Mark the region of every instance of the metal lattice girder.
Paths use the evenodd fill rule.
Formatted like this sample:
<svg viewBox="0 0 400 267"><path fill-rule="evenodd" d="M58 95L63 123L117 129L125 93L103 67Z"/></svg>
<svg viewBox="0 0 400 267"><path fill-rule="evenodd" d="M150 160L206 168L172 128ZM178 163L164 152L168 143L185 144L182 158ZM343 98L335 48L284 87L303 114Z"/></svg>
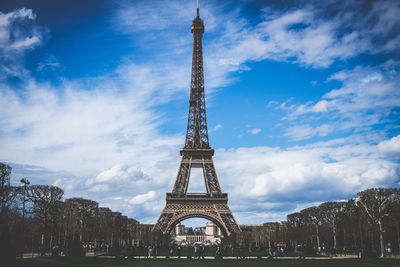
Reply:
<svg viewBox="0 0 400 267"><path fill-rule="evenodd" d="M188 194L180 195L182 194L167 193L167 204L160 216L160 217L153 229L156 231L160 231L165 234L168 234L174 227L178 223L186 218L197 217L208 219L217 225L221 230L224 236L229 236L231 233L241 231L233 216L227 204L227 194L218 194L214 195L204 194Z"/></svg>
<svg viewBox="0 0 400 267"><path fill-rule="evenodd" d="M221 230L225 236L229 236L231 233L240 231L240 228L233 216L227 204L227 194L222 193L213 161L214 150L210 148L208 135L204 86L203 56L202 53L202 38L204 31L204 25L199 16L199 10L197 10L197 16L193 21L192 26L193 40L193 51L191 81L188 121L185 145L181 152L182 158L172 193L167 193L167 204L153 229L155 231L160 231L165 234L169 233L178 222L187 218L194 217L200 217L208 219L216 224ZM207 194L187 194L191 170L193 168L202 168Z"/></svg>
<svg viewBox="0 0 400 267"><path fill-rule="evenodd" d="M186 156L185 155L182 159L177 176L173 190L174 193L185 193L187 189L189 178L191 165L191 161L190 157Z"/></svg>
<svg viewBox="0 0 400 267"><path fill-rule="evenodd" d="M214 166L213 162L212 161L208 163L204 163L204 173L206 181L207 189L208 189L207 192L210 193L221 193L221 191L217 176Z"/></svg>

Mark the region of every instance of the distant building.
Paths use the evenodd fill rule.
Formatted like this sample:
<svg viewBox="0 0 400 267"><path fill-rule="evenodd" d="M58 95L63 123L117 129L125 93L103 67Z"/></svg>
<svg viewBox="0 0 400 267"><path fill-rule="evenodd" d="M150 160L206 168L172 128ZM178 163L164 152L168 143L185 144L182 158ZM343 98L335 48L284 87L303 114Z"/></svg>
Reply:
<svg viewBox="0 0 400 267"><path fill-rule="evenodd" d="M178 223L175 228L175 230L176 236L180 236L185 235L185 226L179 223Z"/></svg>
<svg viewBox="0 0 400 267"><path fill-rule="evenodd" d="M175 228L175 234L174 238L177 243L185 243L187 244L202 243L207 245L218 244L221 242L221 236L222 238L221 230L214 224L208 221L204 227L198 227L193 230L192 228L188 228L183 225L178 223Z"/></svg>

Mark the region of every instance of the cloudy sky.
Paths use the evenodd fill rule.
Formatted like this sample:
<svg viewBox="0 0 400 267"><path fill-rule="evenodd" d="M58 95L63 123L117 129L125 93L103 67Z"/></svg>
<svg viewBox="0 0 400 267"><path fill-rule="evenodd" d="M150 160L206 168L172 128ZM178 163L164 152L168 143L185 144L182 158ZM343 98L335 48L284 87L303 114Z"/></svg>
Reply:
<svg viewBox="0 0 400 267"><path fill-rule="evenodd" d="M216 151L214 159L222 189L229 194L229 204L240 224L284 220L288 213L325 201L348 199L361 190L372 187L398 187L400 179L400 18L400 1L201 1L200 13L205 23L204 52L207 111L211 145ZM80 196L89 198L146 223L154 223L165 204L165 193L172 189L180 160L179 151L183 146L186 127L192 46L191 21L195 15L196 1L102 1L2 0L0 6L0 159L13 167L13 183L25 175L34 184L54 184L64 189L67 197ZM192 192L204 192L205 188L199 172L195 169L189 187Z"/></svg>

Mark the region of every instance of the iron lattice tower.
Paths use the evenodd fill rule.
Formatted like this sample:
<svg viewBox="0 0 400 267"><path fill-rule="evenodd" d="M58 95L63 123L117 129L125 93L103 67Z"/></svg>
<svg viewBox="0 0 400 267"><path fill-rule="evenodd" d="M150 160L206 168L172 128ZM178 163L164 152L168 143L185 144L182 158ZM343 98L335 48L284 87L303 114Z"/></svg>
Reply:
<svg viewBox="0 0 400 267"><path fill-rule="evenodd" d="M205 218L215 223L221 230L224 236L228 236L235 232L239 232L240 228L233 216L231 211L228 206L228 197L226 193L222 193L218 180L213 161L214 150L210 147L209 142L206 115L202 45L202 39L204 31L204 25L199 13L199 8L197 8L197 15L193 21L191 31L193 34L193 50L191 80L188 120L186 136L184 148L179 152L182 158L172 193L166 193L166 205L152 231L160 231L164 234L168 234L176 224L185 219L193 217L200 217ZM187 192L191 170L193 168L202 168L207 193L203 194L191 194Z"/></svg>

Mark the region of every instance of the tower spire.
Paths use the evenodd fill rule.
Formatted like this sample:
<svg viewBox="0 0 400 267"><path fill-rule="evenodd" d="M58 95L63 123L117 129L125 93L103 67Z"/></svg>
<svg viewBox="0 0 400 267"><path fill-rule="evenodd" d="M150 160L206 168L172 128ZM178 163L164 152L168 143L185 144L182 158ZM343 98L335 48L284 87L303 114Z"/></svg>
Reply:
<svg viewBox="0 0 400 267"><path fill-rule="evenodd" d="M204 24L199 15L199 8L197 8L197 16L193 21L191 31L193 35L193 50L192 61L191 84L190 91L189 110L187 130L185 145L185 149L203 148L208 149L210 148L209 144L206 114L204 83L203 58L202 47L202 39L204 31Z"/></svg>

